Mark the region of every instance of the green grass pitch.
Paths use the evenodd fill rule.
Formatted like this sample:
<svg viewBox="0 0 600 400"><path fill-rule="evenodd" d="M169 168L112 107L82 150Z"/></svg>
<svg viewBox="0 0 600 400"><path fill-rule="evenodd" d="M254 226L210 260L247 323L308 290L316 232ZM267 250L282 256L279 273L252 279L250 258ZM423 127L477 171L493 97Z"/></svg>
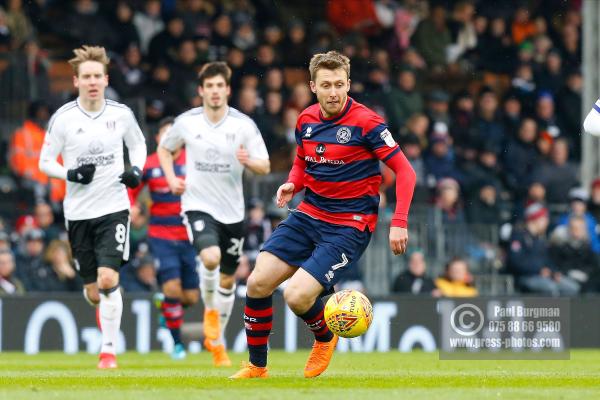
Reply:
<svg viewBox="0 0 600 400"><path fill-rule="evenodd" d="M252 400L257 399L383 399L536 399L600 399L600 350L577 350L571 352L571 360L507 361L439 361L437 353L336 353L329 368L321 377L309 380L303 378L302 371L308 352L286 353L277 350L270 353L270 379L234 381L227 379L237 368L216 369L211 366L210 355L205 352L189 356L185 361L171 361L168 355L157 352L145 355L127 353L119 357L120 369L112 371L99 371L95 369L96 357L88 354L66 355L59 353L46 353L30 356L19 353L0 353L0 399L60 399L132 399L136 400L171 399L183 400L200 399ZM246 358L246 354L231 354L236 367Z"/></svg>

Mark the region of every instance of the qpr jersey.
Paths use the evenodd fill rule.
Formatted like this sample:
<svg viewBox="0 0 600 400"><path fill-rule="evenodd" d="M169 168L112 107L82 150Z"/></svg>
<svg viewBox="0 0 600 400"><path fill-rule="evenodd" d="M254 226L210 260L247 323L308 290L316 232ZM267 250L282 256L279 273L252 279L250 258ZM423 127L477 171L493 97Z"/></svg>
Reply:
<svg viewBox="0 0 600 400"><path fill-rule="evenodd" d="M349 97L346 105L340 114L329 119L324 118L317 103L304 110L298 118L295 135L297 143L297 156L305 166L303 174L303 184L306 189L304 200L298 205L298 210L322 221L374 231L377 221L379 202L379 189L382 179L379 162L388 160L401 151L393 138L382 118L373 111Z"/></svg>
<svg viewBox="0 0 600 400"><path fill-rule="evenodd" d="M142 169L146 158L146 148L145 139L131 110L125 105L106 99L104 106L99 112L93 113L84 110L77 99L64 105L51 117L40 157L40 166L54 176L66 179L66 170L73 169L85 164L94 164L96 168L92 182L86 185L67 181L66 194L64 202L64 212L66 220L80 220L91 219L128 209L130 205L126 186L119 182L119 177L124 171L124 160L123 141L127 145L132 165ZM63 157L64 168L54 164L59 153Z"/></svg>
<svg viewBox="0 0 600 400"><path fill-rule="evenodd" d="M245 211L242 181L244 167L236 158L236 151L243 145L247 150L251 159L269 159L264 141L256 125L248 116L233 108L229 107L223 119L215 124L211 123L204 113L203 108L199 106L180 115L161 141L161 146L172 152L184 144L186 148L186 188L181 199L181 207L183 211L201 211L209 214L218 221L225 224L237 223L243 220Z"/></svg>

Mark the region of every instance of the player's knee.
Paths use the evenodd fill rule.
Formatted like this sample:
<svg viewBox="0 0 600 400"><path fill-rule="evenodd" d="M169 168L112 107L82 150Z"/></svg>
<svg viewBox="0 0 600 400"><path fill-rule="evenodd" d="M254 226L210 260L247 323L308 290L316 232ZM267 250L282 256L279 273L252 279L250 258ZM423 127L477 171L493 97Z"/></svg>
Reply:
<svg viewBox="0 0 600 400"><path fill-rule="evenodd" d="M89 304L93 306L97 306L100 302L99 292L96 290L89 290L85 288L83 290L83 295L85 299Z"/></svg>
<svg viewBox="0 0 600 400"><path fill-rule="evenodd" d="M184 292L182 299L182 304L185 305L192 305L196 304L199 300L199 291L192 291L194 292L188 291L190 292Z"/></svg>
<svg viewBox="0 0 600 400"><path fill-rule="evenodd" d="M118 275L115 271L109 270L111 271L104 271L103 273L99 272L97 280L98 287L101 289L109 289L115 287L118 283Z"/></svg>
<svg viewBox="0 0 600 400"><path fill-rule="evenodd" d="M284 291L284 298L290 309L296 313L303 313L306 311L307 305L310 307L309 303L310 299L298 288L288 286Z"/></svg>
<svg viewBox="0 0 600 400"><path fill-rule="evenodd" d="M231 289L234 287L235 281L235 277L232 275L221 275L220 280L220 287L224 288L225 289Z"/></svg>
<svg viewBox="0 0 600 400"><path fill-rule="evenodd" d="M205 249L201 251L200 255L202 262L207 269L214 269L220 264L221 258L220 250L218 248L214 249L210 248L209 249Z"/></svg>
<svg viewBox="0 0 600 400"><path fill-rule="evenodd" d="M256 298L260 298L268 296L272 294L274 290L265 280L260 278L257 274L253 273L247 278L247 292L248 296Z"/></svg>

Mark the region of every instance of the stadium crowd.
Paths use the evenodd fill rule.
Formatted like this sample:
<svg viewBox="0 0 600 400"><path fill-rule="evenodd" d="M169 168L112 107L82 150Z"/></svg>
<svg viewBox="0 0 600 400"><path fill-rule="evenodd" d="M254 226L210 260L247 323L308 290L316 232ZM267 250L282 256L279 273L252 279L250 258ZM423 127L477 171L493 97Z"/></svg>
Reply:
<svg viewBox="0 0 600 400"><path fill-rule="evenodd" d="M106 97L131 105L144 129L150 152L158 121L201 104L195 81L199 68L207 61L226 60L233 70L231 104L256 121L270 153L274 172L288 173L295 148L294 130L298 114L314 100L308 86L307 64L312 54L336 48L352 59L351 96L382 114L418 176L413 208L428 210L412 217L409 226L421 224L433 231L428 237L433 238L438 227L451 228L457 243L439 279L428 275L428 252L414 246L407 257L407 269L393 281L393 292L450 296L478 295L470 264L487 256L490 245L500 272L513 276L517 290L552 295L567 295L600 291L600 178L587 189L579 184L579 164L581 157L581 2L576 0L499 1L455 0L317 0L309 10L300 3L283 5L265 0L167 0L124 1L0 0L0 117L15 121L24 116L17 129L0 133L0 218L0 294L46 291L79 291L81 286L62 226L61 202L65 184L42 175L37 166L45 129L52 111L75 95L68 70L61 75L60 68L72 49L82 44L104 45L111 52L110 86ZM156 291L153 260L145 241L149 205L143 199L131 209L131 240L135 255L122 271L122 286L128 291ZM266 201L273 193L248 201L248 231L237 279L244 281L261 246L283 215ZM459 247L466 237L478 236L472 227L484 225L498 233L496 242ZM385 170L381 206L391 212L395 201L393 174ZM429 269L440 272L441 265Z"/></svg>

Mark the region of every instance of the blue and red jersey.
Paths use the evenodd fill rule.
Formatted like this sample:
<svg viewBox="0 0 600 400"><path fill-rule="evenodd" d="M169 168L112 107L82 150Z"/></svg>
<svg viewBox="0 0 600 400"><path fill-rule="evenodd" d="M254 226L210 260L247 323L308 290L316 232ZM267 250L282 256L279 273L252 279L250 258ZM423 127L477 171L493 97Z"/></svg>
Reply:
<svg viewBox="0 0 600 400"><path fill-rule="evenodd" d="M142 184L129 192L132 202L136 199L145 184L148 185L152 202L150 210L150 217L148 233L149 237L167 240L189 240L187 232L182 220L181 213L181 196L172 194L161 166L157 154L153 153L147 157L142 174ZM186 157L184 148L174 162L174 170L177 177L185 178L185 167Z"/></svg>
<svg viewBox="0 0 600 400"><path fill-rule="evenodd" d="M297 156L288 181L294 183L296 192L306 188L304 199L299 206L298 210L325 222L354 227L358 229L374 231L377 222L379 203L379 189L382 179L379 163L383 161L396 172L398 201L392 225L406 227L408 211L414 188L414 172L392 136L382 118L373 111L349 97L341 113L328 119L323 116L318 103L307 108L299 115L296 127Z"/></svg>

